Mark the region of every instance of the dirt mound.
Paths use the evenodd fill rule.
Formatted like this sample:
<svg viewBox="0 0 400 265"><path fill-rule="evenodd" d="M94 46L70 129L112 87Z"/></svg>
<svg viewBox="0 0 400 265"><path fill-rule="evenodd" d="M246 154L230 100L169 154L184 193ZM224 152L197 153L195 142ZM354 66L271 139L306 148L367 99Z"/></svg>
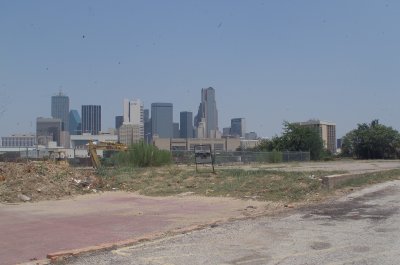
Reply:
<svg viewBox="0 0 400 265"><path fill-rule="evenodd" d="M14 202L29 201L52 200L95 191L102 185L101 180L96 177L92 169L79 169L72 168L67 165L63 165L50 162L41 162L15 163L0 163L0 202L6 202L10 203Z"/></svg>

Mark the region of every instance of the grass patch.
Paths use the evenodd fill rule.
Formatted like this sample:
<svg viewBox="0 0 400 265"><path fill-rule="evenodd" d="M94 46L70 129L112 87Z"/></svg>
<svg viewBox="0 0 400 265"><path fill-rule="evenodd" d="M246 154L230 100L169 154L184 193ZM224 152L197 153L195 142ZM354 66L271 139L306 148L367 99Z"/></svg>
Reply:
<svg viewBox="0 0 400 265"><path fill-rule="evenodd" d="M130 146L127 152L119 152L113 155L111 159L112 164L119 166L124 166L147 167L160 166L170 164L172 160L170 151L160 150L153 145L147 144L142 141L141 142L133 144Z"/></svg>
<svg viewBox="0 0 400 265"><path fill-rule="evenodd" d="M392 169L394 170L381 171L377 172L360 174L358 178L351 179L342 183L337 186L338 189L348 187L360 187L373 184L376 184L388 181L395 180L399 180L400 178L400 169Z"/></svg>
<svg viewBox="0 0 400 265"><path fill-rule="evenodd" d="M157 168L138 168L128 167L108 169L100 175L109 187L113 187L129 191L136 191L142 194L152 196L161 196L174 195L186 192L193 192L198 195L209 196L223 196L239 198L253 198L258 200L271 201L282 201L289 202L302 200L311 195L322 191L322 185L318 178L323 176L341 173L341 172L313 171L315 172L290 172L262 169L255 170L233 169L224 169L218 170L216 174L210 173L198 173L192 168L176 166L165 166Z"/></svg>

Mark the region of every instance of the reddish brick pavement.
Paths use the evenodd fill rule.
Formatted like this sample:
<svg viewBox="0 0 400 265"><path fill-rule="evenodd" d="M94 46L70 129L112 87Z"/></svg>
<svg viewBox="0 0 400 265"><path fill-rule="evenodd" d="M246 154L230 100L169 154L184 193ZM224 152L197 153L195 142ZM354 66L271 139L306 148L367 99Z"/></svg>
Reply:
<svg viewBox="0 0 400 265"><path fill-rule="evenodd" d="M121 192L115 192L79 197L74 199L21 204L17 205L0 205L0 264L12 264L26 262L32 259L44 259L48 253L80 248L106 243L115 242L134 238L157 232L164 232L174 229L208 222L220 219L240 216L243 209L248 205L256 205L255 201L251 203L236 200L205 198L201 199L188 197L180 198L176 197L158 198L145 197Z"/></svg>

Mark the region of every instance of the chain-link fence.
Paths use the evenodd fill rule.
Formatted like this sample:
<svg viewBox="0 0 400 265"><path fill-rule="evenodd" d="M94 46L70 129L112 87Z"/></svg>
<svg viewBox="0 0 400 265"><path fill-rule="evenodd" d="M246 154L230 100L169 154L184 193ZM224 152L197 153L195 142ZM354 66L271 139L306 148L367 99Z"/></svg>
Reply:
<svg viewBox="0 0 400 265"><path fill-rule="evenodd" d="M214 153L214 160L215 164L238 163L276 163L298 161L310 161L310 152L304 152L286 151L280 152L276 151L270 152L256 152L239 151L235 152L218 152ZM172 155L175 163L180 164L193 164L195 161L194 152L190 151L172 151Z"/></svg>

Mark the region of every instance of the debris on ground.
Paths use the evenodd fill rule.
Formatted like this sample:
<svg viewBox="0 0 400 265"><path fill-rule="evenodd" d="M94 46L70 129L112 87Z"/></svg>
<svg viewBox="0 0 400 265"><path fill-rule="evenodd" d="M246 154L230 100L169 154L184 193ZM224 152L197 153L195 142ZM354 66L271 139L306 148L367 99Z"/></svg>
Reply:
<svg viewBox="0 0 400 265"><path fill-rule="evenodd" d="M67 165L60 164L50 161L32 161L24 163L12 163L0 162L0 202L5 203L30 202L59 199L76 195L81 194L98 192L102 187L102 181L95 174L94 169L76 169Z"/></svg>
<svg viewBox="0 0 400 265"><path fill-rule="evenodd" d="M17 196L21 201L26 202L31 200L31 198L23 194L20 194Z"/></svg>

